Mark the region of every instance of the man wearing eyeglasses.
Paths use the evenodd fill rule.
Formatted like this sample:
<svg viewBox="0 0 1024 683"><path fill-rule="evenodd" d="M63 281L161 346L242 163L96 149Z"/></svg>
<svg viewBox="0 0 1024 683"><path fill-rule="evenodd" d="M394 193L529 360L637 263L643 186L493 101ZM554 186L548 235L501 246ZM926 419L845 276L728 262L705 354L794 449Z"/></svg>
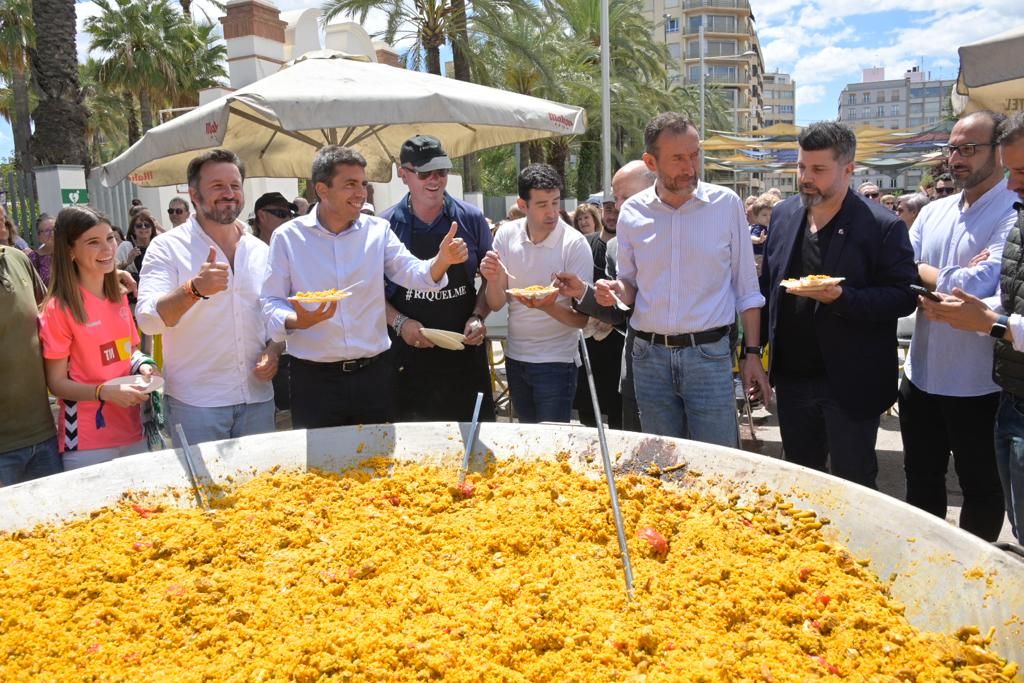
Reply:
<svg viewBox="0 0 1024 683"><path fill-rule="evenodd" d="M171 228L177 227L185 223L189 217L189 209L187 204L181 197L174 197L169 202L167 211L169 219L171 223Z"/></svg>
<svg viewBox="0 0 1024 683"><path fill-rule="evenodd" d="M418 134L402 144L399 175L410 191L399 202L380 214L405 246L418 258L431 259L453 224L468 248L468 260L448 267L448 285L438 292L403 287L388 280L386 289L387 305L386 316L394 337L393 357L398 374L397 398L399 419L408 421L423 420L468 420L472 415L477 393L484 392L481 418L493 421L494 411L484 342L486 331L484 320L489 311L484 293L484 285L477 291L475 282L479 263L493 245L490 230L482 211L449 195L446 190L452 163L438 138ZM424 328L445 330L464 335L466 348L460 350L448 350L437 347L420 332Z"/></svg>
<svg viewBox="0 0 1024 683"><path fill-rule="evenodd" d="M279 192L270 192L264 194L256 201L254 211L255 217L253 225L253 234L264 242L269 245L272 234L279 227L293 218L298 214L297 206L289 201Z"/></svg>
<svg viewBox="0 0 1024 683"><path fill-rule="evenodd" d="M934 197L939 198L949 196L957 192L958 191L955 185L952 175L947 173L941 175L937 178L933 189Z"/></svg>
<svg viewBox="0 0 1024 683"><path fill-rule="evenodd" d="M870 182L865 182L860 185L858 189L859 194L875 202L880 202L880 190L878 186Z"/></svg>
<svg viewBox="0 0 1024 683"><path fill-rule="evenodd" d="M1003 523L1004 502L997 470L992 436L1000 389L992 378L993 339L918 315L899 393L900 422L904 448L907 502L943 518L947 512L946 473L951 452L963 494L960 527L992 542L998 537ZM909 233L921 282L926 288L949 295L956 288L979 298L991 297L997 290L1004 244L1016 218L1013 193L1009 191L995 143L998 126L1005 116L984 110L965 117L953 127L948 143L944 148L956 193L944 197L939 191L944 179L936 182L937 199L922 208Z"/></svg>

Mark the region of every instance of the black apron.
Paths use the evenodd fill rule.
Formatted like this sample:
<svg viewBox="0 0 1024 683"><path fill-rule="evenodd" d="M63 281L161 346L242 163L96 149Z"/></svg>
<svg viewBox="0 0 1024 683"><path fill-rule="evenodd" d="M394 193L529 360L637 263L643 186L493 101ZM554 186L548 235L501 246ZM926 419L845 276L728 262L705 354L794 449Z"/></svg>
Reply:
<svg viewBox="0 0 1024 683"><path fill-rule="evenodd" d="M409 346L401 338L393 335L393 353L398 373L398 399L399 421L471 421L477 392L484 392L484 399L481 409L481 419L494 420L493 400L485 347L467 345L463 351L451 351L437 347L421 349ZM468 275L464 264L454 264L447 270L448 284L444 289L433 291L407 290L399 285L390 302L400 313L428 328L448 330L462 334L467 321L474 311L476 299L475 283ZM421 259L431 259L437 254L446 231L413 231L409 248L412 254Z"/></svg>

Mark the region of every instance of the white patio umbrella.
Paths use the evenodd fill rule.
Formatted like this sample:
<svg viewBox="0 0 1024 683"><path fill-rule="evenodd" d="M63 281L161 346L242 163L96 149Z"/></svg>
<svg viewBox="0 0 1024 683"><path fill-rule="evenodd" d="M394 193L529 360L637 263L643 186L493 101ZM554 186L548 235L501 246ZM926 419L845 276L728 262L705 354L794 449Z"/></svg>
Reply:
<svg viewBox="0 0 1024 683"><path fill-rule="evenodd" d="M986 109L1009 114L1024 110L1024 46L1024 25L1002 34L963 46L958 49L960 60L959 76L953 97L953 105L957 113L970 112Z"/></svg>
<svg viewBox="0 0 1024 683"><path fill-rule="evenodd" d="M247 177L308 177L316 150L327 144L342 144L356 148L366 157L368 179L381 182L390 180L392 163L396 163L401 144L414 134L425 133L439 137L450 156L456 157L491 147L586 131L586 114L581 108L424 73L374 63L335 51L324 50L306 54L273 74L148 131L139 141L101 169L103 185L114 186L126 177L140 186L160 186L185 182L188 161L201 151L218 147L230 148L245 162Z"/></svg>

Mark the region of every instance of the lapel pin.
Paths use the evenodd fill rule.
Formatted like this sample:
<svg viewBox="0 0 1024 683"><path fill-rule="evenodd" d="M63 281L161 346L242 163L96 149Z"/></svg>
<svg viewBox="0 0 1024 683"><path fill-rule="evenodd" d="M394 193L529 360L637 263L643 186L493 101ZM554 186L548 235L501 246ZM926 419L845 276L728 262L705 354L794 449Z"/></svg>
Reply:
<svg viewBox="0 0 1024 683"><path fill-rule="evenodd" d="M841 227L837 230L838 235L845 235L845 229Z"/></svg>

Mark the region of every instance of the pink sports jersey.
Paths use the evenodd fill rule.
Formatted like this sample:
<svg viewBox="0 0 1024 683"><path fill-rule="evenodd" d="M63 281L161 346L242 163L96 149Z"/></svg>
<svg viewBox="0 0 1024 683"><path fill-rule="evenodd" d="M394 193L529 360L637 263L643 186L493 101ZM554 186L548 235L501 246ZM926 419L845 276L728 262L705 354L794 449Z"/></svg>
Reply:
<svg viewBox="0 0 1024 683"><path fill-rule="evenodd" d="M97 297L84 289L80 289L88 322L79 324L68 309L54 299L48 300L40 316L40 335L45 359L69 358L68 375L74 382L95 385L130 374L132 349L139 344L139 336L125 295L116 303ZM61 413L58 426L59 451L110 448L134 444L143 438L140 407L123 408L106 401L102 411L106 427L96 428L96 413L99 401L67 401L60 399Z"/></svg>

